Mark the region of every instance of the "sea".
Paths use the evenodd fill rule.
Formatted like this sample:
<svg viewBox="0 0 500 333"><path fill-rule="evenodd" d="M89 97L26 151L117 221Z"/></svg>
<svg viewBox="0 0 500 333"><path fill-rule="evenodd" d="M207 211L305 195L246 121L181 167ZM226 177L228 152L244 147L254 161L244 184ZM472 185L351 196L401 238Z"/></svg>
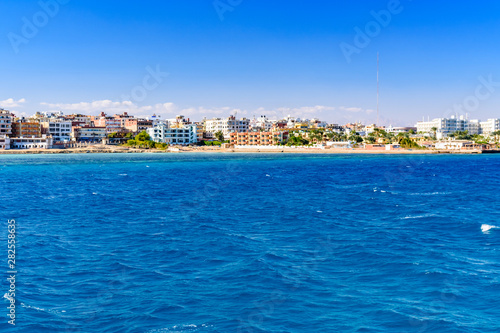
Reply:
<svg viewBox="0 0 500 333"><path fill-rule="evenodd" d="M0 261L1 283L0 332L142 332L146 333L259 332L500 332L500 155L348 155L304 154L128 154L0 155ZM15 219L15 297L8 296L8 224ZM10 299L15 298L15 326L8 323Z"/></svg>

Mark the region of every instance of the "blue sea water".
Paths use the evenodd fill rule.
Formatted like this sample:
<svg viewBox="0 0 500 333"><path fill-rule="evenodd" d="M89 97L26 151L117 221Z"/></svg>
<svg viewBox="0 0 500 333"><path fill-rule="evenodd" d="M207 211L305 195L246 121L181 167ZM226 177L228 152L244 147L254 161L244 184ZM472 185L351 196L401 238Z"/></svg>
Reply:
<svg viewBox="0 0 500 333"><path fill-rule="evenodd" d="M17 230L16 328L7 325L7 298L2 301L0 331L5 332L313 332L500 332L500 229L481 226L500 226L500 156L388 156L241 154L185 154L91 155L28 155L0 156L0 246L4 249L2 293L7 293L7 219L16 219Z"/></svg>

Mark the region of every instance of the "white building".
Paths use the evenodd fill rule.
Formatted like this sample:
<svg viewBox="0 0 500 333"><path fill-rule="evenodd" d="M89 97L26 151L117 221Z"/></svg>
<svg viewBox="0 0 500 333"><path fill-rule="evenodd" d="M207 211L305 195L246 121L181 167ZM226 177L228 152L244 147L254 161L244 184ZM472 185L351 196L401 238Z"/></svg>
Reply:
<svg viewBox="0 0 500 333"><path fill-rule="evenodd" d="M337 141L339 142L333 141L329 141L331 142L326 142L326 146L331 148L340 149L349 149L353 148L353 143L350 141Z"/></svg>
<svg viewBox="0 0 500 333"><path fill-rule="evenodd" d="M446 138L451 134L457 131L467 131L471 135L480 134L489 135L494 132L500 130L500 119L490 119L486 122L482 122L478 120L470 120L461 115L458 119L453 116L450 118L440 118L425 122L426 121L418 122L417 125L417 132L433 134L432 128L436 128L436 135L438 139Z"/></svg>
<svg viewBox="0 0 500 333"><path fill-rule="evenodd" d="M241 119L237 119L233 116L226 118L216 118L209 120L205 120L205 126L204 131L207 138L214 138L216 133L220 131L224 134L224 138L229 141L230 137L230 133L236 132L240 133L249 131L250 120L245 118Z"/></svg>
<svg viewBox="0 0 500 333"><path fill-rule="evenodd" d="M393 127L391 124L389 127L385 128L385 131L388 133L392 133L396 134L403 133L408 133L412 130L416 132L418 128L414 127Z"/></svg>
<svg viewBox="0 0 500 333"><path fill-rule="evenodd" d="M470 120L463 116L458 117L457 119L454 115L450 118L438 118L431 121L426 121L418 122L416 126L418 132L434 134L433 128L437 129L436 130L436 137L439 139L446 138L451 134L457 131L468 131L468 133L472 135L476 134L480 134L480 124L479 120Z"/></svg>
<svg viewBox="0 0 500 333"><path fill-rule="evenodd" d="M473 142L461 140L449 140L445 141L435 142L435 148L441 150L460 150L466 147L467 146L473 145Z"/></svg>
<svg viewBox="0 0 500 333"><path fill-rule="evenodd" d="M249 122L249 129L252 130L267 132L271 131L273 126L274 122L270 121L265 115L261 115L259 118L255 118Z"/></svg>
<svg viewBox="0 0 500 333"><path fill-rule="evenodd" d="M6 136L0 136L0 150L6 150L10 149L10 138Z"/></svg>
<svg viewBox="0 0 500 333"><path fill-rule="evenodd" d="M171 127L165 122L156 122L152 128L147 129L147 132L153 141L160 143L165 143L171 145L186 145L193 144L198 142L197 130L197 126L194 124L179 126Z"/></svg>
<svg viewBox="0 0 500 333"><path fill-rule="evenodd" d="M35 148L42 149L50 149L53 145L53 141L52 137L46 135L42 135L42 137L34 137L36 136L31 137L11 138L11 149L31 149Z"/></svg>
<svg viewBox="0 0 500 333"><path fill-rule="evenodd" d="M11 112L3 109L0 109L0 135L4 136L8 136L12 134L12 116Z"/></svg>
<svg viewBox="0 0 500 333"><path fill-rule="evenodd" d="M42 129L42 133L52 136L55 142L66 142L70 141L71 137L72 127L72 123L73 122L59 119L51 119L47 121L41 122Z"/></svg>
<svg viewBox="0 0 500 333"><path fill-rule="evenodd" d="M488 119L490 120L484 122L480 122L481 134L487 135L491 135L494 132L500 131L500 119Z"/></svg>

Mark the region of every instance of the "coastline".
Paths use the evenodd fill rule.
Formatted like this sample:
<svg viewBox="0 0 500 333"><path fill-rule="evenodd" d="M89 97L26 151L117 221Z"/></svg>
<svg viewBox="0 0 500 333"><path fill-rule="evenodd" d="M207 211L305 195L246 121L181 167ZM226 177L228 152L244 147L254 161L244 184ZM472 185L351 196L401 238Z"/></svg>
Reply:
<svg viewBox="0 0 500 333"><path fill-rule="evenodd" d="M0 150L0 155L48 154L129 154L152 153L160 154L205 153L260 153L287 154L360 154L383 155L420 155L424 154L441 155L457 154L466 155L483 154L484 152L480 150L407 150L403 149L397 150L376 150L354 149L337 149L333 148L327 149L310 149L302 148L292 149L288 148L260 149L243 148L245 149L227 148L203 147L184 147L171 150L137 149L118 146L104 145L97 145L84 148L50 149L36 149L14 150Z"/></svg>

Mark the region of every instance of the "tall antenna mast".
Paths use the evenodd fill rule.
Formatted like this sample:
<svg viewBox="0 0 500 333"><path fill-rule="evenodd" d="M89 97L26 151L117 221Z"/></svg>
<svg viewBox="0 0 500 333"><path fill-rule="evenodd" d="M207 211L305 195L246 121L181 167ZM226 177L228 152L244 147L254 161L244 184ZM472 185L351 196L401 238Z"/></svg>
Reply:
<svg viewBox="0 0 500 333"><path fill-rule="evenodd" d="M379 54L377 51L377 126L379 126Z"/></svg>

